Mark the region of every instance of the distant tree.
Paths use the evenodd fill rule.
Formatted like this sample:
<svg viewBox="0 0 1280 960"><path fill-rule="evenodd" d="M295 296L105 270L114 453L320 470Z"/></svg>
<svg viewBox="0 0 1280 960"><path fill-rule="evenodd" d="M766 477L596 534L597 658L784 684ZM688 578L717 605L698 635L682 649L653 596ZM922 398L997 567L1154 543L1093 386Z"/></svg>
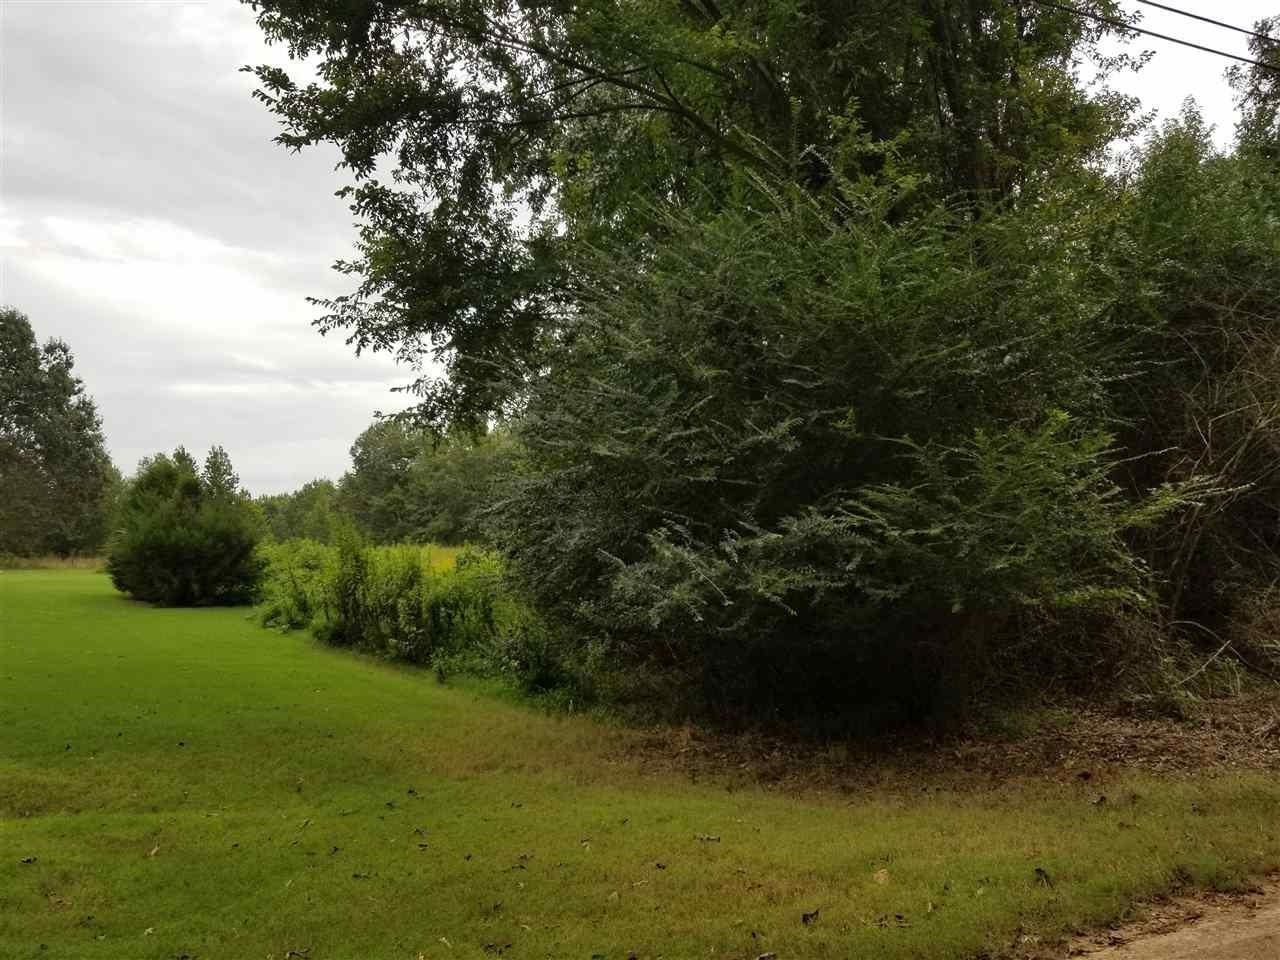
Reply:
<svg viewBox="0 0 1280 960"><path fill-rule="evenodd" d="M422 452L410 468L407 498L415 507L412 540L445 544L486 543L490 542L488 514L498 493L498 485L513 469L517 447L513 436L503 428L483 435L457 434Z"/></svg>
<svg viewBox="0 0 1280 960"><path fill-rule="evenodd" d="M499 430L484 434L458 433L444 437L396 420L378 421L359 436L352 448L352 469L340 480L338 508L375 542L431 542L455 544L485 540L482 513L492 500L495 479L510 467L513 441L507 432Z"/></svg>
<svg viewBox="0 0 1280 960"><path fill-rule="evenodd" d="M339 523L337 509L338 487L329 479L319 479L308 482L294 492L261 496L256 501L264 519L269 534L276 540L309 539L325 543L333 542Z"/></svg>
<svg viewBox="0 0 1280 960"><path fill-rule="evenodd" d="M415 459L432 441L429 433L396 420L384 420L373 424L358 436L350 449L352 467L339 482L340 506L368 536L379 542L394 542L408 539L411 525L409 517L413 509L407 498L409 472Z"/></svg>
<svg viewBox="0 0 1280 960"><path fill-rule="evenodd" d="M200 469L191 455L181 446L170 456L159 454L143 461L122 495L118 525L108 551L108 570L117 588L140 600L174 606L235 604L253 601L262 567L255 551L261 534L261 520L248 494L238 488L238 481L225 450L215 446Z"/></svg>
<svg viewBox="0 0 1280 960"><path fill-rule="evenodd" d="M1256 64L1232 66L1229 75L1240 112L1240 118L1236 128L1239 143L1247 151L1260 152L1274 159L1280 158L1280 16L1259 20L1253 27L1257 35L1249 40L1249 47Z"/></svg>
<svg viewBox="0 0 1280 960"><path fill-rule="evenodd" d="M109 503L120 479L105 450L100 417L81 380L73 374L74 360L68 344L53 338L40 348L27 316L12 308L0 310L0 553L23 555L54 553L62 555L99 549L106 535Z"/></svg>
<svg viewBox="0 0 1280 960"><path fill-rule="evenodd" d="M240 480L233 467L229 456L223 447L214 445L207 456L202 475L202 481L207 492L210 496L223 499L236 497L240 492Z"/></svg>

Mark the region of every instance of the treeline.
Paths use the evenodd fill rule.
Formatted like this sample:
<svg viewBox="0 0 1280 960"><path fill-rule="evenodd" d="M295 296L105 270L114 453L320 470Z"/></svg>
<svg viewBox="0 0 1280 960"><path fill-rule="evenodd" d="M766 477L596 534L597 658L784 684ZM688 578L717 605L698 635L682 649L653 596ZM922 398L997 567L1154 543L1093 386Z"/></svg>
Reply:
<svg viewBox="0 0 1280 960"><path fill-rule="evenodd" d="M326 479L309 482L294 492L257 497L268 533L278 541L301 538L332 544L351 526L364 538L377 544L424 543L455 545L488 541L483 514L495 499L495 483L510 470L514 447L509 431L461 432L447 436L399 420L391 419L376 421L356 439L351 449L351 468L335 483Z"/></svg>

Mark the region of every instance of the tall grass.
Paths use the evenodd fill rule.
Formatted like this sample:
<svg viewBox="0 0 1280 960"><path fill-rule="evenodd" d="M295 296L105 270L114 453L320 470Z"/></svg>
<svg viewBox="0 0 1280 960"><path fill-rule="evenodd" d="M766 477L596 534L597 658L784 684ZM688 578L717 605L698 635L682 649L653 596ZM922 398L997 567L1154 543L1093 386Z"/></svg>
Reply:
<svg viewBox="0 0 1280 960"><path fill-rule="evenodd" d="M308 540L285 541L264 546L265 574L260 593L260 621L285 629L307 629L322 642L413 664L433 667L440 673L461 672L486 676L508 676L524 686L548 687L546 664L555 660L545 654L551 637L538 616L506 588L501 561L495 554L472 548L403 545L372 547L349 538L331 546Z"/></svg>

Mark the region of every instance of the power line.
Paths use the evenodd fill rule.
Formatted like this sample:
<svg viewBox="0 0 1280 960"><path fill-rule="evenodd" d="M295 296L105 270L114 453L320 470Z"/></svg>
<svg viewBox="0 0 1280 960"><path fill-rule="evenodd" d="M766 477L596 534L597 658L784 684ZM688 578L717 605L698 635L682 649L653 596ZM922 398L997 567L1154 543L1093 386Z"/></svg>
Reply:
<svg viewBox="0 0 1280 960"><path fill-rule="evenodd" d="M1280 66L1267 63L1206 46L1161 33L1134 26L1123 21L1049 0L1030 0L1037 5L1069 13L1111 26L1121 30L1148 36L1272 71L1280 74Z"/></svg>
<svg viewBox="0 0 1280 960"><path fill-rule="evenodd" d="M1154 0L1137 0L1138 3L1157 8L1172 13L1236 32L1262 41L1275 43L1280 42L1280 38L1273 37L1248 29L1161 3Z"/></svg>

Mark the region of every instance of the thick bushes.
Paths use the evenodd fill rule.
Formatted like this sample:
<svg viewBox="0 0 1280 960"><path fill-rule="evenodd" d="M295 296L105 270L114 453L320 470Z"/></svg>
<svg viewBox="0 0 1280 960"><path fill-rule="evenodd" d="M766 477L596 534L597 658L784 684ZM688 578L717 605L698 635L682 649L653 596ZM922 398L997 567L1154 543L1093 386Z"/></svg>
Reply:
<svg viewBox="0 0 1280 960"><path fill-rule="evenodd" d="M1084 175L1045 186L1016 207L912 208L910 185L841 184L840 200L742 182L716 211L653 211L648 236L582 264L589 287L542 359L521 372L521 408L501 496L486 514L516 585L555 629L508 630L472 601L449 600L411 552L343 547L324 560L333 571L319 614L303 614L325 638L427 663L478 650L537 687L573 679L606 697L756 723L779 717L827 725L869 715L892 720L955 710L998 693L1072 684L1084 691L1117 674L1160 681L1188 633L1232 635L1230 618L1261 625L1280 570L1280 339L1271 328L1280 313L1280 176L1269 158L1215 155L1192 115L1155 138L1125 177ZM1234 644L1257 665L1274 661L1257 625ZM458 582L488 598L489 580Z"/></svg>
<svg viewBox="0 0 1280 960"><path fill-rule="evenodd" d="M1136 345L1148 363L1142 377L1116 385L1119 434L1129 461L1121 477L1131 489L1194 476L1214 477L1225 493L1196 509L1175 515L1144 546L1154 568L1163 573L1169 620L1193 620L1216 629L1238 614L1247 617L1251 593L1268 590L1280 577L1280 160L1246 150L1224 156L1215 152L1209 130L1194 112L1168 127L1149 146L1127 181L1114 235L1098 253L1116 287L1110 311L1116 325L1144 332Z"/></svg>
<svg viewBox="0 0 1280 960"><path fill-rule="evenodd" d="M201 472L189 454L181 448L171 457L161 454L143 462L123 496L116 530L108 546L107 569L116 587L142 601L181 606L248 603L254 599L261 567L256 548L260 535L259 518L237 480L223 451L215 447Z"/></svg>
<svg viewBox="0 0 1280 960"><path fill-rule="evenodd" d="M504 585L501 566L495 554L465 549L451 567L433 563L432 547L409 546L369 547L348 533L333 548L310 541L291 541L262 548L267 571L263 581L261 613L263 622L287 628L307 627L323 642L438 669L509 676L531 690L555 685L548 671L556 660L544 652L549 640L545 628L529 608L512 597Z"/></svg>
<svg viewBox="0 0 1280 960"><path fill-rule="evenodd" d="M326 606L328 585L332 580L336 563L336 549L312 540L299 539L264 543L260 548L263 571L260 593L262 621L288 629L308 628Z"/></svg>
<svg viewBox="0 0 1280 960"><path fill-rule="evenodd" d="M1112 613L1149 602L1150 574L1125 537L1177 506L1186 489L1160 488L1123 497L1111 476L1120 456L1111 446L1110 391L1136 368L1107 325L1107 291L1088 285L1091 251L1081 242L1097 225L1089 208L1056 202L1029 214L991 212L977 223L941 210L912 220L894 217L899 194L850 184L848 206L744 187L738 200L708 220L680 213L659 216L653 232L662 241L583 270L599 279L566 336L574 345L534 378L519 434L526 454L495 514L494 532L521 584L572 638L576 657L619 667L610 681L624 697L680 696L687 706L756 722L776 713L849 717L873 703L915 713L953 702L995 662L1021 669L1009 682L1036 681L1037 636L1027 625L1070 611Z"/></svg>

